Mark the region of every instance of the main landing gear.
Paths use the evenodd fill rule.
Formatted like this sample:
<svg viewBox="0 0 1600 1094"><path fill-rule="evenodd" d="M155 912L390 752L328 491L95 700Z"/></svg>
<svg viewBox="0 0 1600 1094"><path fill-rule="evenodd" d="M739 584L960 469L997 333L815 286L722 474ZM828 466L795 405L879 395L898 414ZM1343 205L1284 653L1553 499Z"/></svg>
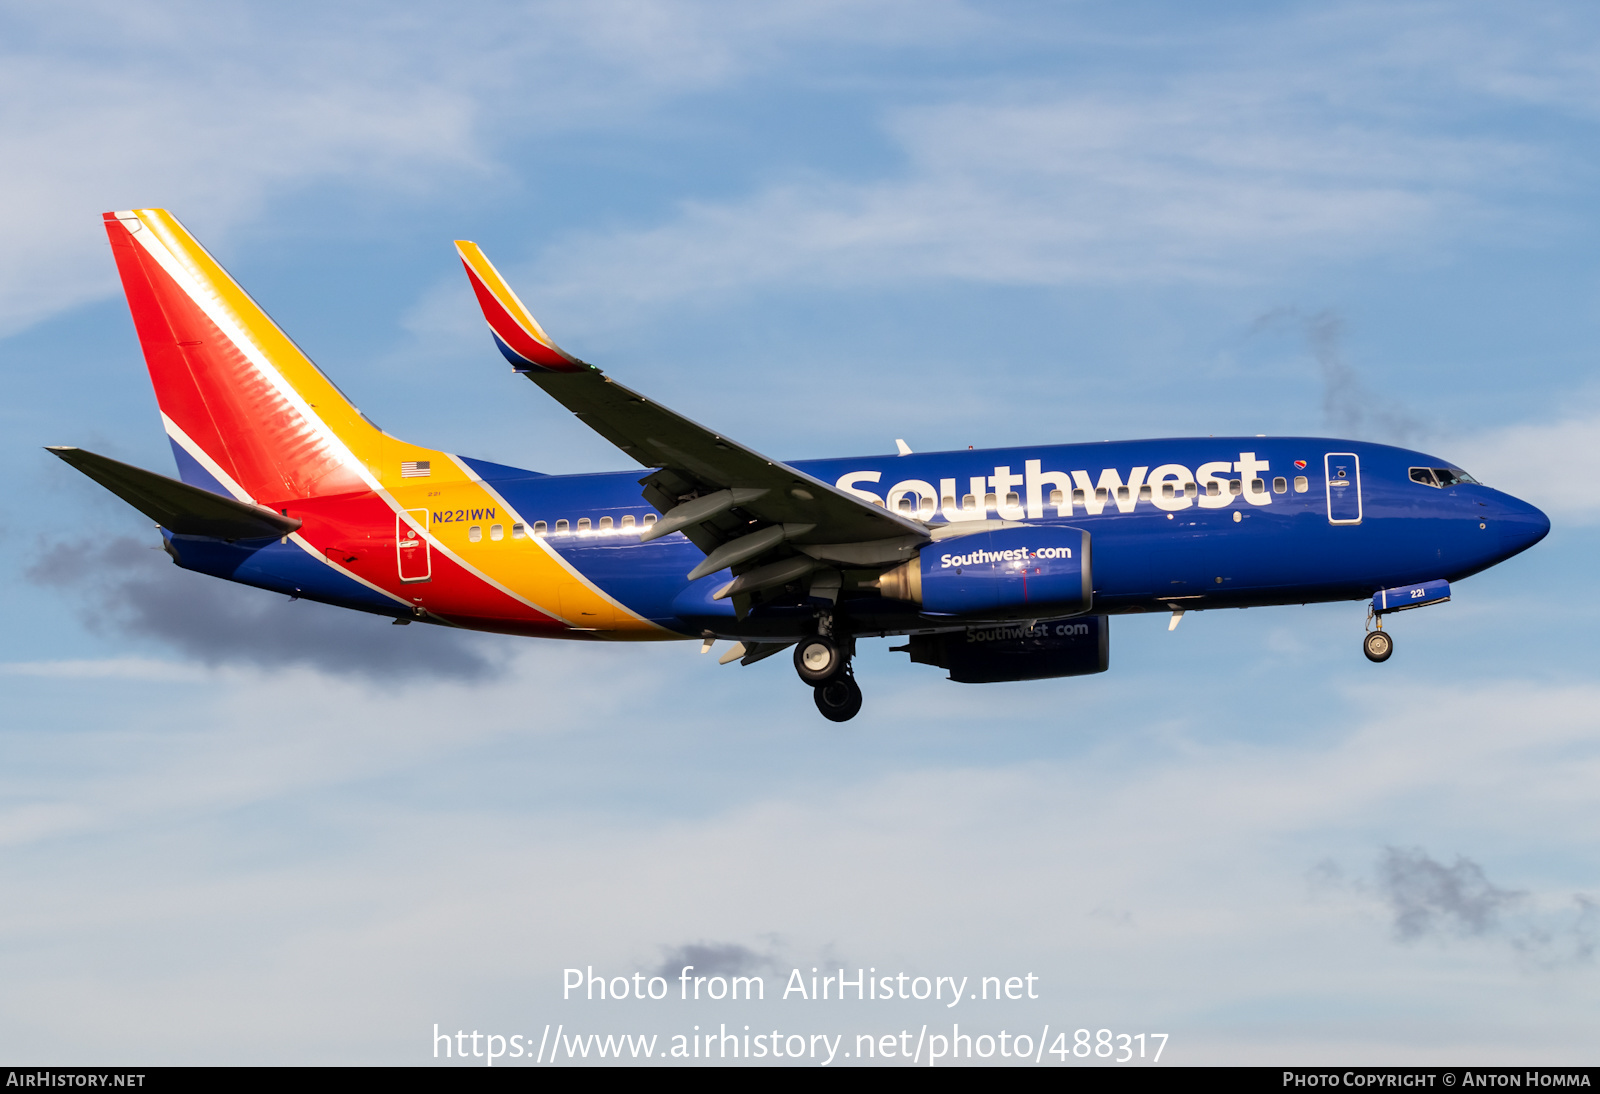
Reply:
<svg viewBox="0 0 1600 1094"><path fill-rule="evenodd" d="M861 689L854 679L849 652L828 634L818 633L802 640L796 645L794 658L796 670L801 679L812 687L815 704L824 717L836 722L849 721L860 711L863 699Z"/></svg>
<svg viewBox="0 0 1600 1094"><path fill-rule="evenodd" d="M834 722L844 722L853 718L860 711L863 700L862 691L847 667L832 679L814 688L813 695L815 704L823 716Z"/></svg>
<svg viewBox="0 0 1600 1094"><path fill-rule="evenodd" d="M1375 629L1368 629L1363 641L1363 651L1368 660L1378 664L1385 661L1391 656L1394 646L1391 636L1383 630L1381 617L1369 608L1368 617L1369 628L1375 623Z"/></svg>

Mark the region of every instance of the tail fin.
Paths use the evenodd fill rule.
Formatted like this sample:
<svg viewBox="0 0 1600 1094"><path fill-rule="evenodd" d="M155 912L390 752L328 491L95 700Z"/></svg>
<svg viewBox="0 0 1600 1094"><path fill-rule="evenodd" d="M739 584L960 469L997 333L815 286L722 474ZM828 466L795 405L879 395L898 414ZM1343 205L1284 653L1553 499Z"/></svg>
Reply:
<svg viewBox="0 0 1600 1094"><path fill-rule="evenodd" d="M500 350L518 372L580 372L588 366L557 347L477 245L471 241L457 240L456 246L482 310Z"/></svg>
<svg viewBox="0 0 1600 1094"><path fill-rule="evenodd" d="M366 491L376 485L368 468L380 462L384 438L169 212L158 208L105 213L104 221L163 417L184 481L244 500L268 503Z"/></svg>

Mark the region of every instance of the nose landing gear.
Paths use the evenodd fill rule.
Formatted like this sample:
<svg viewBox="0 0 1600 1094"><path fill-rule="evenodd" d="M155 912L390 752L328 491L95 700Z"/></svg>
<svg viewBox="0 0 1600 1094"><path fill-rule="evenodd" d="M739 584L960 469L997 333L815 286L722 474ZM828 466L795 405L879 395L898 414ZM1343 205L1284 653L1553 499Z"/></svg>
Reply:
<svg viewBox="0 0 1600 1094"><path fill-rule="evenodd" d="M1382 617L1369 608L1368 615L1368 624L1369 628L1376 624L1374 629L1368 629L1363 641L1363 651L1368 660L1378 664L1385 661L1391 656L1394 646L1391 635L1382 630Z"/></svg>

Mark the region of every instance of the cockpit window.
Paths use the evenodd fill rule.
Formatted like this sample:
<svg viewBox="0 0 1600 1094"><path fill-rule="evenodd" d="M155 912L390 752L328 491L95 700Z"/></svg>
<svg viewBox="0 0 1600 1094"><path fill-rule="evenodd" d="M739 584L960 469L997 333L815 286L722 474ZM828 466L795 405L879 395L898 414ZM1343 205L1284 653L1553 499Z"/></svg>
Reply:
<svg viewBox="0 0 1600 1094"><path fill-rule="evenodd" d="M1411 480L1420 484L1441 488L1462 484L1479 484L1477 480L1459 468L1430 468L1414 467L1409 470L1409 476Z"/></svg>

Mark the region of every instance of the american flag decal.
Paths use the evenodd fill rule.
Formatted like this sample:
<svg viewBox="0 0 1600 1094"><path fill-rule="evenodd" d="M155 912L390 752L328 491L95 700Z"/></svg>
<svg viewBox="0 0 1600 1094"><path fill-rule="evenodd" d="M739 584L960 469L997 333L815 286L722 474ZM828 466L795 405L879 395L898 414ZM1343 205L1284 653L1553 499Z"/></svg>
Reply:
<svg viewBox="0 0 1600 1094"><path fill-rule="evenodd" d="M431 473L431 461L406 461L401 463L401 478L429 477Z"/></svg>

